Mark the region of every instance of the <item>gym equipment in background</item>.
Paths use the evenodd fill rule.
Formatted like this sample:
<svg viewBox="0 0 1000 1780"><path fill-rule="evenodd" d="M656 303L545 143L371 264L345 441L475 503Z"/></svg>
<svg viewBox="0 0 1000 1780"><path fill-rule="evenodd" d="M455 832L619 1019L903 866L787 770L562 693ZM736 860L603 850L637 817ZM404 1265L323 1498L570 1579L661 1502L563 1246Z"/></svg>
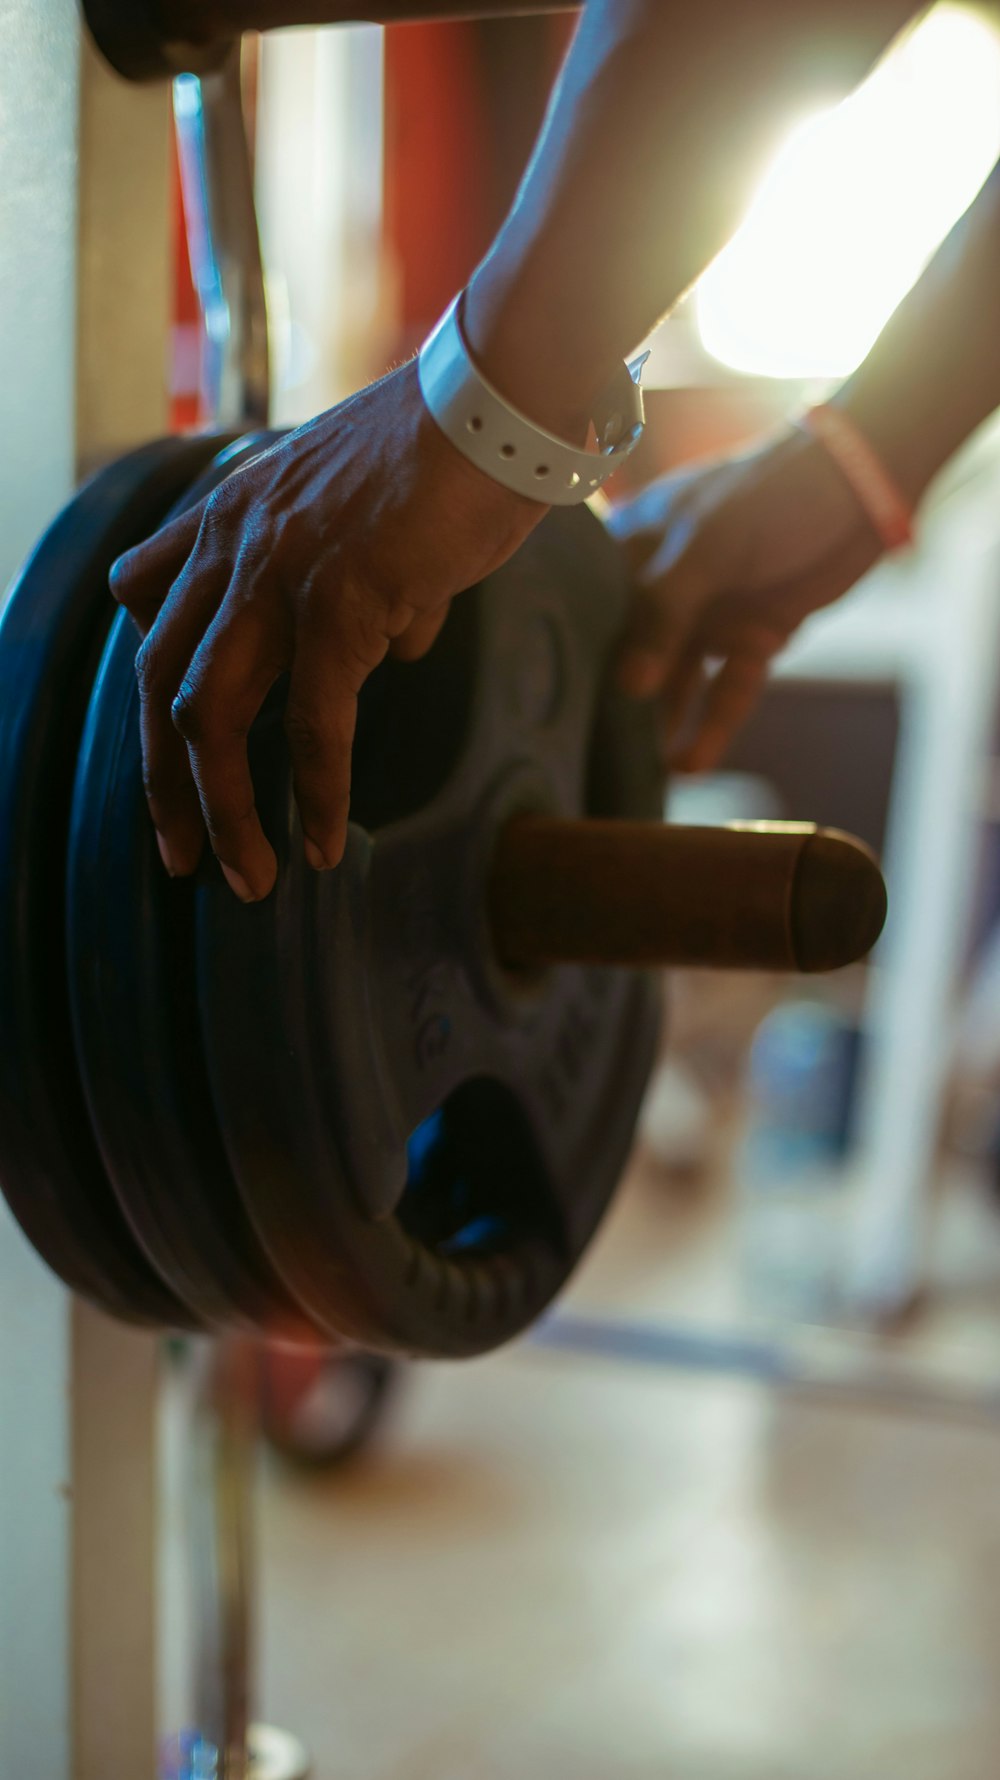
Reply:
<svg viewBox="0 0 1000 1780"><path fill-rule="evenodd" d="M621 1175L657 1040L660 988L648 966L673 963L801 969L834 968L867 952L886 912L881 874L861 843L800 824L686 830L664 826L652 711L611 691L609 672L629 593L623 559L589 511L552 513L510 562L457 601L434 648L419 664L384 663L361 693L348 850L338 870L317 876L304 863L277 686L250 737L260 815L279 856L279 886L262 904L239 905L208 854L194 883L167 879L143 801L133 625L106 592L113 555L156 525L186 476L195 502L268 442L257 432L210 455L207 441L163 441L100 473L57 519L10 594L0 629L0 994L0 1173L13 1208L50 1265L111 1312L168 1326L251 1329L286 1340L299 1328L380 1353L458 1356L485 1351L524 1330L559 1291L592 1235Z"/></svg>

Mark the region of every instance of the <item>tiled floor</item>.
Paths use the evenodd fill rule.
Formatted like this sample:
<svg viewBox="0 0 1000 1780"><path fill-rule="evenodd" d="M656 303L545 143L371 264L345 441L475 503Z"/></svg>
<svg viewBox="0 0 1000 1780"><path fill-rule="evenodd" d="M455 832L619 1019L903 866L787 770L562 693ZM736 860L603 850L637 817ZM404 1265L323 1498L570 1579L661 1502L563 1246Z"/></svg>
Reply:
<svg viewBox="0 0 1000 1780"><path fill-rule="evenodd" d="M408 1383L376 1449L343 1477L305 1477L268 1465L263 1510L263 1704L268 1716L299 1732L314 1750L317 1780L832 1780L992 1780L1000 1773L1000 1426L779 1395L750 1381L621 1364L524 1346L471 1366L422 1369ZM576 1290L574 1304L708 1317L727 1304L725 1222L639 1171ZM1000 1375L1000 1291L996 1310L945 1323L951 1354L983 1356L995 1337Z"/></svg>

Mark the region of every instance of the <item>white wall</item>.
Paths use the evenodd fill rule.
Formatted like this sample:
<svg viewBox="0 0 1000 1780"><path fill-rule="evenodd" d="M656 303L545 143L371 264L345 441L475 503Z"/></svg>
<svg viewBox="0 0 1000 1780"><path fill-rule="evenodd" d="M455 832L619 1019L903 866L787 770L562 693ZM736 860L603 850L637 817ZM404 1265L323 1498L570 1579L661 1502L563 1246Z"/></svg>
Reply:
<svg viewBox="0 0 1000 1780"><path fill-rule="evenodd" d="M294 424L352 392L382 368L378 358L382 192L382 32L375 26L277 32L262 40L257 142L257 196L272 323L273 416L277 424Z"/></svg>

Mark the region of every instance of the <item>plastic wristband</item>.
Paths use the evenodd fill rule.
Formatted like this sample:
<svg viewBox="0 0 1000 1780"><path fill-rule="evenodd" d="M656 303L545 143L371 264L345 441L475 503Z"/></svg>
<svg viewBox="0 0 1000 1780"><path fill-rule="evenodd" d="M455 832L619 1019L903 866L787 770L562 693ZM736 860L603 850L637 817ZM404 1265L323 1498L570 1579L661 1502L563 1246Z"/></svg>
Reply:
<svg viewBox="0 0 1000 1780"><path fill-rule="evenodd" d="M908 501L868 441L843 409L831 404L820 404L809 409L797 423L818 440L844 476L886 549L896 549L913 541L913 513Z"/></svg>
<svg viewBox="0 0 1000 1780"><path fill-rule="evenodd" d="M592 417L598 451L577 448L540 427L514 408L485 378L472 361L461 329L460 297L453 302L422 346L417 363L422 396L432 417L454 446L489 476L516 493L547 505L576 505L590 498L631 453L640 438L645 417L638 380L646 355L620 368L597 403Z"/></svg>

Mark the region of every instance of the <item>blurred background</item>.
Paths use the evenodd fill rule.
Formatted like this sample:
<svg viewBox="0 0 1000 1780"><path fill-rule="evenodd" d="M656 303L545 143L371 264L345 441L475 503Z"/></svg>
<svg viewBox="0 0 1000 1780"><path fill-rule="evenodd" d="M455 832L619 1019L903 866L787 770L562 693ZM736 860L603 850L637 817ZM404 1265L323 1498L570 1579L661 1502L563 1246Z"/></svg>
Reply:
<svg viewBox="0 0 1000 1780"><path fill-rule="evenodd" d="M615 1210L566 1299L533 1337L489 1361L408 1371L274 1360L265 1397L274 1442L265 1461L262 1616L265 1714L304 1737L323 1780L607 1780L730 1780L993 1779L1000 1726L1000 430L987 425L931 488L915 549L882 565L799 635L722 772L671 786L669 812L688 822L774 816L814 819L856 832L883 856L890 889L890 923L871 964L808 988L783 978L675 975L666 986L665 1049ZM274 340L274 420L302 420L412 351L484 251L515 190L572 26L545 19L278 33L248 47L245 64ZM649 425L629 483L753 440L853 369L1000 156L1000 34L980 13L943 3L850 100L815 116L788 116L786 140L735 238L653 340L645 379ZM199 310L184 242L178 172L172 401L178 427L198 420Z"/></svg>

